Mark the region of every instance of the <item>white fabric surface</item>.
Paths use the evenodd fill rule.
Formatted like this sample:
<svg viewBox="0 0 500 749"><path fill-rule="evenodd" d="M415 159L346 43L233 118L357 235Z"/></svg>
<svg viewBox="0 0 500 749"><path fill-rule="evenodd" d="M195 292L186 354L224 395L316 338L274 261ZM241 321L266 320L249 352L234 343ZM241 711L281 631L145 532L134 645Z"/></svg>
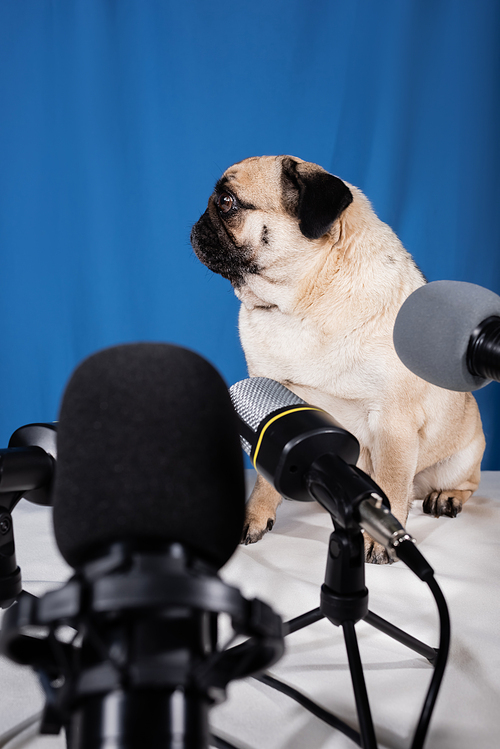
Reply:
<svg viewBox="0 0 500 749"><path fill-rule="evenodd" d="M419 502L412 510L407 527L434 568L450 609L452 628L452 643L448 665L426 744L427 749L497 749L500 745L500 589L500 473L484 472L479 489L457 519L434 519L422 514ZM274 530L257 544L239 548L221 572L225 580L239 587L246 597L258 597L270 603L286 620L317 607L325 568L327 545L331 527L330 516L314 503L283 502ZM251 679L230 684L227 701L211 710L212 730L243 749L340 749L355 746L345 737L318 720L290 699ZM409 747L432 672L426 660L361 621L356 627L379 747L390 749ZM355 726L355 709L342 632L325 620L287 637L287 653L270 671ZM434 647L438 644L438 621L436 607L428 588L399 562L390 566L367 565L366 576L371 610ZM71 572L59 555L52 536L51 511L22 501L14 511L17 558L22 570L25 589L37 595L66 581ZM0 734L42 708L43 700L37 681L29 668L19 667L0 657ZM37 737L32 740L10 742L9 749L29 746L38 749L63 749L63 737Z"/></svg>

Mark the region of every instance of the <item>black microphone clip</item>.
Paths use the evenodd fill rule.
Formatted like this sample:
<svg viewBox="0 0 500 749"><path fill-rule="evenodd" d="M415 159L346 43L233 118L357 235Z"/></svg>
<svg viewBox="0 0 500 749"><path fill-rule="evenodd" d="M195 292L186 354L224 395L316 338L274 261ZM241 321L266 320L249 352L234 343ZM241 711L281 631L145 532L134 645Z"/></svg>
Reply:
<svg viewBox="0 0 500 749"><path fill-rule="evenodd" d="M24 497L35 504L47 506L51 503L51 489L57 455L56 432L56 425L48 423L35 423L20 427L11 436L8 448L0 449L0 608L8 608L22 591L21 571L16 562L12 513L19 500Z"/></svg>
<svg viewBox="0 0 500 749"><path fill-rule="evenodd" d="M359 455L359 444L355 437L342 428L331 416L322 410L304 403L285 407L272 412L269 418L263 419L251 443L252 447L250 456L253 464L258 470L276 489L284 498L301 501L312 501L308 485L304 479L316 456L328 453L341 456L346 463L355 464ZM240 418L240 422L243 426L240 433L244 436L245 422Z"/></svg>

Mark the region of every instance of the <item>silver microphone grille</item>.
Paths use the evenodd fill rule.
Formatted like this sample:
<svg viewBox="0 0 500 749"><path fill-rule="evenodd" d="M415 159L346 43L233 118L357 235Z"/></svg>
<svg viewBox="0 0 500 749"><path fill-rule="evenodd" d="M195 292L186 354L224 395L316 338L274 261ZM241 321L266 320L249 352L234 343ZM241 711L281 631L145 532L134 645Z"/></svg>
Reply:
<svg viewBox="0 0 500 749"><path fill-rule="evenodd" d="M261 377L253 377L237 382L228 389L234 407L239 417L252 431L256 432L263 419L275 411L288 406L302 405L306 403L280 383L272 379ZM250 455L251 447L247 440L241 438L243 449Z"/></svg>

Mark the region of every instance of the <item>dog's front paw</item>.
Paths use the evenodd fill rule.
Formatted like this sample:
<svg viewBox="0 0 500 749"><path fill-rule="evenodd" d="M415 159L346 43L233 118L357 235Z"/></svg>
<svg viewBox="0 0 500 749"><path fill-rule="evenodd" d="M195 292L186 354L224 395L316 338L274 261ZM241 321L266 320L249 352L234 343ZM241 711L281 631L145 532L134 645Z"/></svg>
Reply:
<svg viewBox="0 0 500 749"><path fill-rule="evenodd" d="M271 517L267 517L268 513L260 513L247 512L246 518L241 541L242 544L247 545L259 541L267 532L272 530L275 522L276 516Z"/></svg>
<svg viewBox="0 0 500 749"><path fill-rule="evenodd" d="M431 515L435 517L446 516L451 517L455 517L462 511L462 499L455 495L461 492L445 491L434 491L426 497L422 506L423 512Z"/></svg>
<svg viewBox="0 0 500 749"><path fill-rule="evenodd" d="M365 555L365 561L369 563L378 564L385 564L392 563L392 561L384 547L366 534L364 535Z"/></svg>
<svg viewBox="0 0 500 749"><path fill-rule="evenodd" d="M241 543L247 545L259 541L264 535L273 528L276 518L276 511L281 501L281 497L277 492L259 473L250 498L246 507L246 514L245 523L242 536Z"/></svg>

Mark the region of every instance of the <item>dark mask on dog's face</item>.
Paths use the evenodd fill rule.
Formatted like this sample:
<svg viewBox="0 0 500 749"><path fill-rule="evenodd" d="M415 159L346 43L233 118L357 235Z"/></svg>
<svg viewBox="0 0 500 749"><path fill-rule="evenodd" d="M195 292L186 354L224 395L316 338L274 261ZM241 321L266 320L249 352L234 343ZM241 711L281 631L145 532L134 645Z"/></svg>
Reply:
<svg viewBox="0 0 500 749"><path fill-rule="evenodd" d="M249 158L229 168L218 182L209 200L207 209L192 229L191 242L197 256L208 268L228 279L236 289L243 284L247 275L262 272L261 257L269 254L274 238L282 238L284 225L292 219L303 238L313 241L319 239L328 232L337 218L352 201L352 194L345 183L316 165L287 156Z"/></svg>
<svg viewBox="0 0 500 749"><path fill-rule="evenodd" d="M237 288L243 283L246 274L255 274L259 272L259 267L254 258L254 252L252 248L244 243L239 243L235 230L244 222L244 211L249 209L241 204L233 193L225 189L223 178L218 182L214 192L210 198L207 209L192 229L190 239L194 250L198 258L211 270L226 278Z"/></svg>

